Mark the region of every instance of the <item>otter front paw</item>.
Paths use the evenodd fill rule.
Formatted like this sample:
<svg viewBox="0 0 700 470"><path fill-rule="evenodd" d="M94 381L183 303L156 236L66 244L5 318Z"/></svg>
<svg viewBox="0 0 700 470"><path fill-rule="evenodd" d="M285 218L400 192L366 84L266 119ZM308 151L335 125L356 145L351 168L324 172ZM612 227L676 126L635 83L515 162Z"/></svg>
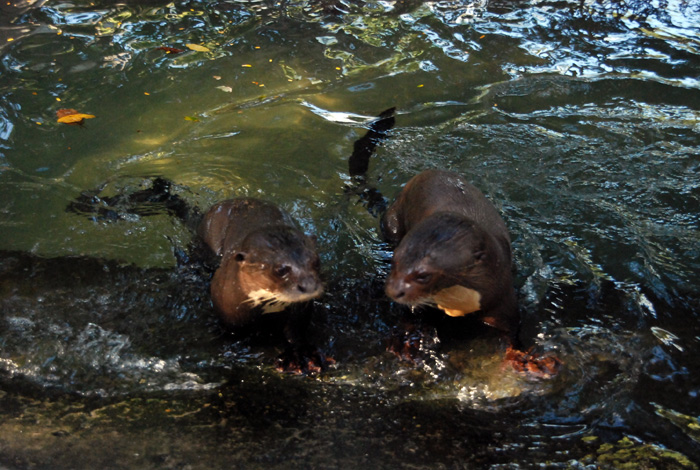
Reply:
<svg viewBox="0 0 700 470"><path fill-rule="evenodd" d="M551 355L537 355L529 351L523 351L509 347L505 355L505 360L517 371L528 375L535 378L548 379L557 375L561 367L562 363L558 357Z"/></svg>
<svg viewBox="0 0 700 470"><path fill-rule="evenodd" d="M332 357L326 356L324 352L317 348L311 346L299 347L289 346L276 360L276 368L279 372L297 374L297 375L308 374L312 375L320 373L336 363Z"/></svg>
<svg viewBox="0 0 700 470"><path fill-rule="evenodd" d="M395 328L392 332L391 336L387 339L387 350L397 356L399 359L414 363L420 361L421 353L428 349L434 349L439 341L434 331L429 331L425 328L420 328L410 324L407 328Z"/></svg>

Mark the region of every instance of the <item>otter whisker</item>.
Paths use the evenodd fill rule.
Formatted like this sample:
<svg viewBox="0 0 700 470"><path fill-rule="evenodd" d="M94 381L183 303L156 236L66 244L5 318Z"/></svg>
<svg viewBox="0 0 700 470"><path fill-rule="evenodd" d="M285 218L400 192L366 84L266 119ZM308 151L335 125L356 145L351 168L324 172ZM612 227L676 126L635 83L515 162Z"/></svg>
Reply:
<svg viewBox="0 0 700 470"><path fill-rule="evenodd" d="M253 306L279 301L279 296L272 292L263 289L251 292L250 291L248 298L241 303L248 303L253 304Z"/></svg>
<svg viewBox="0 0 700 470"><path fill-rule="evenodd" d="M411 308L416 309L414 308L431 307L435 307L438 305L433 301L432 297L424 297L417 299L413 300L408 304Z"/></svg>

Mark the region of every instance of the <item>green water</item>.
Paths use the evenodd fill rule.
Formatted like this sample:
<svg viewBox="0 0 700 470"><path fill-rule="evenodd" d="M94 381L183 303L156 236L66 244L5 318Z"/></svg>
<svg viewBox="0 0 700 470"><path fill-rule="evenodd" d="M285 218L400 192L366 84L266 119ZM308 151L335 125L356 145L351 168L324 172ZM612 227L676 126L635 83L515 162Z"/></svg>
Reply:
<svg viewBox="0 0 700 470"><path fill-rule="evenodd" d="M40 4L6 4L0 8L0 464L10 468L580 468L695 468L700 456L697 431L700 401L698 364L700 158L700 6L685 1L267 2L48 2ZM388 198L423 168L447 168L465 175L495 203L511 231L525 343L562 358L564 370L551 380L532 380L502 366L502 343L489 331L445 338L416 364L404 363L385 351L385 341L404 313L381 292L390 252L380 239L377 220L347 191L349 154L374 115L396 106L396 126L371 160L369 179ZM178 194L201 209L230 196L251 195L278 202L317 238L327 293L312 305L314 338L338 363L320 377L285 377L272 369L280 346L224 333L210 307L205 279L176 268L174 250L185 249L192 236L185 225L166 214L99 222L64 210L81 192L103 186L105 196L138 190L157 174L174 181ZM96 117L77 127L57 122L56 112L67 107ZM158 47L180 48L172 55Z"/></svg>

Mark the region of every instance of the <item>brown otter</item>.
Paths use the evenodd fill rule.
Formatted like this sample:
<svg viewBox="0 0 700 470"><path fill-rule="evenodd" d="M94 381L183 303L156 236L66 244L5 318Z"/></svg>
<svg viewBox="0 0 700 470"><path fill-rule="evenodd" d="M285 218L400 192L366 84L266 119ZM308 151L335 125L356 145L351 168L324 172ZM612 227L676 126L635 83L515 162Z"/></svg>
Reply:
<svg viewBox="0 0 700 470"><path fill-rule="evenodd" d="M130 215L147 216L165 213L174 214L199 235L186 252L174 249L180 269L196 269L197 274L207 275L214 271L210 286L212 302L225 324L246 336L276 334L282 326L288 346L277 362L278 369L291 372L316 372L334 361L306 342L311 310L304 308L284 310L288 307L317 297L324 291L319 275L319 261L314 242L297 228L290 216L271 203L255 199L245 198L226 200L215 205L202 217L197 207L193 207L177 193L172 193L173 182L157 177L151 181L150 187L134 192L108 197L99 195L103 187L84 193L68 206L66 210L86 215L94 220L119 220ZM214 263L210 251L218 258Z"/></svg>
<svg viewBox="0 0 700 470"><path fill-rule="evenodd" d="M382 218L381 227L386 240L397 245L394 253L391 270L385 289L388 296L398 302L414 306L432 304L451 316L461 316L478 312L479 317L487 324L505 332L513 342L516 338L519 320L512 278L512 259L510 238L506 225L491 202L474 186L455 173L437 170L428 170L417 175L410 180Z"/></svg>
<svg viewBox="0 0 700 470"><path fill-rule="evenodd" d="M313 241L296 227L290 216L272 203L250 198L239 198L220 202L209 209L198 227L198 234L214 253L222 258L211 282L211 296L215 308L221 315L224 322L231 326L241 326L252 321L257 311L262 314L282 311L290 304L307 301L319 296L323 290L319 275L319 259Z"/></svg>

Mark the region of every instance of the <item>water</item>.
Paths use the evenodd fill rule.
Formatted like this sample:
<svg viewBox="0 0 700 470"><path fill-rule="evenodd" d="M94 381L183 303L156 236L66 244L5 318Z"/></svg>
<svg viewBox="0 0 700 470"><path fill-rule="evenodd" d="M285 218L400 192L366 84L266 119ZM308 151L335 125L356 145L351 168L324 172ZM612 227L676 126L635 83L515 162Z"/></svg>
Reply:
<svg viewBox="0 0 700 470"><path fill-rule="evenodd" d="M700 461L698 341L699 222L700 5L689 1L573 2L143 2L133 3L48 1L0 6L0 227L2 314L0 325L0 465L9 468L532 468L622 467L695 468ZM381 293L390 253L379 237L377 221L345 191L348 158L368 119L396 105L396 128L371 161L369 179L387 197L422 168L448 168L466 175L496 203L512 233L524 342L563 359L562 373L550 380L534 380L503 367L501 341L488 330L441 336L416 365L398 361L383 345L404 314ZM279 343L232 336L222 330L208 304L206 280L195 270L176 267L174 251L185 248L192 237L184 225L166 214L95 222L64 209L80 192L104 185L103 194L118 194L142 188L154 174L173 180L181 197L202 208L231 195L256 195L279 203L318 238L327 293L313 305L313 336L338 362L318 378L285 376L273 371ZM57 123L56 111L65 107L97 116L79 127ZM158 47L176 47L185 52L170 55Z"/></svg>

